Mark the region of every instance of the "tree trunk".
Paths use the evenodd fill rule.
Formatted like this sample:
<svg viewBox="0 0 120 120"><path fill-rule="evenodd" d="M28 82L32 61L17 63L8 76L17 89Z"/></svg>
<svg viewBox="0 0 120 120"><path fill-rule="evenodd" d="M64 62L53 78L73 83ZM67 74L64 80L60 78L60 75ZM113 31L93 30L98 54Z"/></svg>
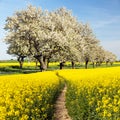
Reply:
<svg viewBox="0 0 120 120"><path fill-rule="evenodd" d="M99 60L98 65L99 66L101 66L101 62Z"/></svg>
<svg viewBox="0 0 120 120"><path fill-rule="evenodd" d="M45 62L43 60L43 56L41 56L39 60L40 66L40 67L41 73L42 71L47 69Z"/></svg>
<svg viewBox="0 0 120 120"><path fill-rule="evenodd" d="M47 69L49 65L48 61L49 62L47 57L45 57L47 56L43 57L43 61L46 66Z"/></svg>
<svg viewBox="0 0 120 120"><path fill-rule="evenodd" d="M100 67L102 65L103 61L100 61Z"/></svg>
<svg viewBox="0 0 120 120"><path fill-rule="evenodd" d="M93 68L95 68L95 63L93 61Z"/></svg>
<svg viewBox="0 0 120 120"><path fill-rule="evenodd" d="M85 65L86 70L88 68L88 64L89 60L87 59L86 58Z"/></svg>
<svg viewBox="0 0 120 120"><path fill-rule="evenodd" d="M47 69L49 66L50 61L48 57L47 64Z"/></svg>
<svg viewBox="0 0 120 120"><path fill-rule="evenodd" d="M20 67L21 70L23 67L24 58L27 56L19 56L17 60L18 60Z"/></svg>
<svg viewBox="0 0 120 120"><path fill-rule="evenodd" d="M64 65L64 62L60 62L60 69L62 69Z"/></svg>
<svg viewBox="0 0 120 120"><path fill-rule="evenodd" d="M111 66L113 65L113 62L110 62Z"/></svg>
<svg viewBox="0 0 120 120"><path fill-rule="evenodd" d="M35 61L36 65L35 67L37 70L38 65L38 61L37 60Z"/></svg>
<svg viewBox="0 0 120 120"><path fill-rule="evenodd" d="M35 55L34 57L38 60L40 64L40 67L41 73L42 71L47 69L47 67L45 63L45 58L42 54L40 55Z"/></svg>
<svg viewBox="0 0 120 120"><path fill-rule="evenodd" d="M20 67L21 70L23 67L23 62L21 61L19 61Z"/></svg>
<svg viewBox="0 0 120 120"><path fill-rule="evenodd" d="M72 66L72 69L76 68L75 67L75 62L73 61L71 62Z"/></svg>
<svg viewBox="0 0 120 120"><path fill-rule="evenodd" d="M108 61L106 61L106 66L108 66Z"/></svg>

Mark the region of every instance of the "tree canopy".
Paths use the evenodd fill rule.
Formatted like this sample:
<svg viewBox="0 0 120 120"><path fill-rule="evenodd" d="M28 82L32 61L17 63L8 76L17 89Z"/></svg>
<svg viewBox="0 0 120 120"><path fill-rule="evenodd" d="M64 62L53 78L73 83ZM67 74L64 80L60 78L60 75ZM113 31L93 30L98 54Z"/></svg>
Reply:
<svg viewBox="0 0 120 120"><path fill-rule="evenodd" d="M88 24L84 24L81 22L77 20L77 18L72 15L71 11L70 11L65 8L61 8L51 12L40 9L42 8L37 8L31 5L30 5L24 10L18 11L12 16L7 18L5 26L5 30L9 32L6 36L5 41L8 45L9 43L8 52L10 54L12 54L17 56L19 62L23 61L26 56L34 57L35 59L39 61L40 65L40 69L43 70L47 69L47 63L50 58L54 59L61 62L69 61L73 62L74 61L85 61L86 65L86 69L88 61L98 61L111 60L115 60L115 55L109 53L110 58L107 58L108 54L106 54L105 50L100 47L99 41L95 36L92 30Z"/></svg>

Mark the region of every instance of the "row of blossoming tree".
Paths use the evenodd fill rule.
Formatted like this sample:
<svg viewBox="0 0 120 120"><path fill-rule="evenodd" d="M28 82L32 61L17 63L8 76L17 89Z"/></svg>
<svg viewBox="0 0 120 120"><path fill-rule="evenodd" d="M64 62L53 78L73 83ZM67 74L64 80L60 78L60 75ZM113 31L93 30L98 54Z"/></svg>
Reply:
<svg viewBox="0 0 120 120"><path fill-rule="evenodd" d="M93 62L93 66L95 62L96 63L100 64L104 61L113 63L112 62L116 59L116 56L112 53L103 49L99 41L95 36L92 30L88 24L82 24L84 23L78 21L76 17L74 17L70 11L64 8L61 8L51 12L40 9L42 8L37 8L31 5L29 5L26 10L17 11L13 16L9 17L6 19L5 30L8 31L6 37L5 36L5 41L8 45L8 53L17 56L20 64L21 69L22 68L23 62L25 57L31 57L35 59L40 63L40 67L41 71L47 69L47 63L51 60L49 59L53 59L60 62L60 66L62 69L62 66L65 61L71 61L73 68L75 63L76 62L84 61L86 69L89 61Z"/></svg>

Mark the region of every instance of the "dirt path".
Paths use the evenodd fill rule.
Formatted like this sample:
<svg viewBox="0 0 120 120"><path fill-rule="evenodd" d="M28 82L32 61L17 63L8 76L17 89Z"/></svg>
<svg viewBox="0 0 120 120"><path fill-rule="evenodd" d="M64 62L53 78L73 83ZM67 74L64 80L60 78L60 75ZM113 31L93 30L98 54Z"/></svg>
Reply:
<svg viewBox="0 0 120 120"><path fill-rule="evenodd" d="M58 98L55 105L55 113L54 114L55 120L72 120L68 114L68 112L65 105L65 95L67 88L66 86L65 86Z"/></svg>

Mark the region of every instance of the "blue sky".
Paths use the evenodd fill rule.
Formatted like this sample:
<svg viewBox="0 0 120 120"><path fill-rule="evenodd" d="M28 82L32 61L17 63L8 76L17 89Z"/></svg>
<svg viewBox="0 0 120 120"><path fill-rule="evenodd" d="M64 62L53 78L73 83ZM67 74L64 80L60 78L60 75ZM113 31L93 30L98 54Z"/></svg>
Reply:
<svg viewBox="0 0 120 120"><path fill-rule="evenodd" d="M79 21L83 22L84 23L89 23L95 34L97 38L101 41L101 45L107 50L111 51L112 52L118 56L118 59L120 59L120 0L0 0L0 60L10 59L13 57L7 54L6 55L7 46L3 41L5 34L6 34L3 28L4 28L6 18L13 15L15 11L25 9L29 3L37 7L41 7L43 10L46 9L50 11L55 10L58 8L62 7L66 7L68 9L72 11L73 15L77 17Z"/></svg>

